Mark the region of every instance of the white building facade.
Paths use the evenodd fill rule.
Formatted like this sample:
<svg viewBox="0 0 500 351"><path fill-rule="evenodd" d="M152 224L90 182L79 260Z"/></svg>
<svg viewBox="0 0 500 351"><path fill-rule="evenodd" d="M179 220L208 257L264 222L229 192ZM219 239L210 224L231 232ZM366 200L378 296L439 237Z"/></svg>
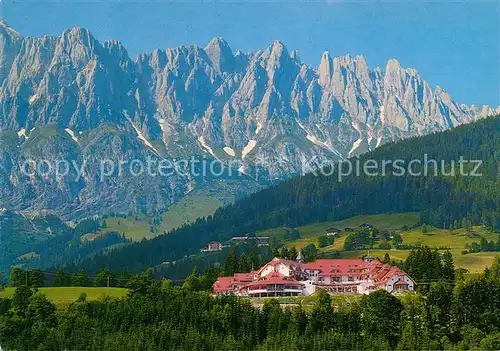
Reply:
<svg viewBox="0 0 500 351"><path fill-rule="evenodd" d="M258 270L245 274L238 274L232 277L220 277L213 286L213 293L218 294L234 294L242 296L267 297L280 296L300 296L311 295L322 289L334 294L366 294L379 289L384 289L391 293L401 293L414 290L415 286L413 279L397 267L382 263L377 260L366 261L359 259L321 259L308 263L275 258Z"/></svg>

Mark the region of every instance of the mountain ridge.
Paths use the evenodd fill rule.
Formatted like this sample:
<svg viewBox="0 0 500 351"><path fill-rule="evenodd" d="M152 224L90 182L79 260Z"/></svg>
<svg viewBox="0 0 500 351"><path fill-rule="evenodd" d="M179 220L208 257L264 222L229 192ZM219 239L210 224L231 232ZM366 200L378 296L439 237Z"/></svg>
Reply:
<svg viewBox="0 0 500 351"><path fill-rule="evenodd" d="M27 147L31 134L54 124L58 130L52 140L53 148L45 145L43 154L54 160L62 152L63 158L97 165L99 157L107 154L112 144L115 159L136 157L142 160L151 155L171 160L206 157L226 162L237 161L240 172L264 182L286 179L302 172L303 160L331 161L359 155L387 142L444 130L500 112L500 108L459 105L440 87L433 88L413 69L404 69L396 59L389 60L385 68L370 69L362 56L331 57L327 51L322 55L318 69L303 63L295 51L289 52L283 43L277 40L265 49L252 53L234 52L222 37L215 38L204 48L194 45L162 49L138 55L135 61L130 58L126 49L118 40L100 42L86 29L75 27L64 31L61 36L24 37L3 23L0 30L0 133L16 132L18 149L0 145L0 164L9 165L0 170L0 184L11 190L0 193L0 205L14 204L13 209L31 211L50 209L69 219L112 212L161 211L196 187L200 180L190 174L152 181L145 196L134 180L129 178L122 187L110 181L105 187L97 183L91 173L76 184L49 182L40 178L34 181L20 175L20 164L34 154ZM48 187L55 193L64 194L65 205L42 189ZM27 198L27 193L36 194L33 200ZM15 189L26 196L14 196ZM155 192L153 199L147 197Z"/></svg>

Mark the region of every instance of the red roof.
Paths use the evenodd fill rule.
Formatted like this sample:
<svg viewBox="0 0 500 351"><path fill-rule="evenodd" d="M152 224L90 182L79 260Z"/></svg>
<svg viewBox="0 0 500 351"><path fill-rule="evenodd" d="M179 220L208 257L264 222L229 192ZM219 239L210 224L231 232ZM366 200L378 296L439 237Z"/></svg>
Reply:
<svg viewBox="0 0 500 351"><path fill-rule="evenodd" d="M400 280L394 284L397 286L402 286L407 285L409 284L404 281L404 280Z"/></svg>
<svg viewBox="0 0 500 351"><path fill-rule="evenodd" d="M272 272L266 276L256 281L250 282L251 283L245 285L245 287L248 286L263 285L276 284L291 285L289 284L296 285L301 285L301 283L291 278L284 276L284 275L277 272Z"/></svg>
<svg viewBox="0 0 500 351"><path fill-rule="evenodd" d="M226 277L219 277L213 285L213 293L225 291L229 292L234 290L234 287L239 287L249 282L253 281L253 276L254 272L253 271L249 273L235 273L234 276Z"/></svg>
<svg viewBox="0 0 500 351"><path fill-rule="evenodd" d="M370 271L370 275L373 281L378 285L382 285L386 283L394 276L409 276L401 270L396 266L392 266L385 264L377 263L379 264L374 265Z"/></svg>
<svg viewBox="0 0 500 351"><path fill-rule="evenodd" d="M232 285L234 282L234 278L232 277L219 277L213 286L213 290L214 292L223 291L231 291L232 289Z"/></svg>
<svg viewBox="0 0 500 351"><path fill-rule="evenodd" d="M233 277L237 280L242 281L250 281L254 280L253 272L249 272L251 273L235 273Z"/></svg>
<svg viewBox="0 0 500 351"><path fill-rule="evenodd" d="M318 270L324 273L360 273L369 266L369 263L364 262L362 259L319 259L315 261L307 263L304 266L305 269L312 270Z"/></svg>

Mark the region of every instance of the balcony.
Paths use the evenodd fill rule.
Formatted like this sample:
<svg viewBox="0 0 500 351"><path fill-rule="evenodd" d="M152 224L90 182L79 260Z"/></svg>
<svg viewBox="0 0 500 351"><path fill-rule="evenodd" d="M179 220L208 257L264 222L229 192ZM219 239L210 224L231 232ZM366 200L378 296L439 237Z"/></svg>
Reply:
<svg viewBox="0 0 500 351"><path fill-rule="evenodd" d="M246 293L250 296L260 296L264 297L283 296L296 296L302 294L302 287L296 286L280 286L271 285L267 286L262 286L252 287L248 289Z"/></svg>

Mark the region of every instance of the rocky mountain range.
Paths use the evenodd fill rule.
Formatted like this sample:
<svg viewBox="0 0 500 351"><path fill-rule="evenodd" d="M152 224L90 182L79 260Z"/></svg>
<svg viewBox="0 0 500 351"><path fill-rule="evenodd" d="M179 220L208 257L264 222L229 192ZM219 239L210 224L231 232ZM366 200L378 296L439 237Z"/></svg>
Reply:
<svg viewBox="0 0 500 351"><path fill-rule="evenodd" d="M105 158L113 161L154 158L174 161L194 157L200 159L216 159L235 166L241 176L242 186L249 191L258 183L263 184L302 173L304 159L337 160L358 155L388 142L447 129L500 112L500 108L469 106L455 102L444 89L431 87L414 69L403 68L396 59L389 60L386 67L370 69L362 56L332 57L327 51L321 56L319 66L313 67L301 61L296 51L289 51L283 43L276 41L266 48L254 53L233 52L224 39L215 37L205 48L194 45L155 50L132 59L119 41L98 42L87 29L70 28L60 36L24 37L2 22L0 26L0 207L26 212L53 211L65 219L76 219L113 212L139 212L152 213L165 210L170 204L203 184L218 181L184 172L163 177L119 175L104 179L98 176L100 162ZM26 175L21 169L27 160L55 162L62 159L86 166L79 178L75 168L63 177L49 177L39 173Z"/></svg>

